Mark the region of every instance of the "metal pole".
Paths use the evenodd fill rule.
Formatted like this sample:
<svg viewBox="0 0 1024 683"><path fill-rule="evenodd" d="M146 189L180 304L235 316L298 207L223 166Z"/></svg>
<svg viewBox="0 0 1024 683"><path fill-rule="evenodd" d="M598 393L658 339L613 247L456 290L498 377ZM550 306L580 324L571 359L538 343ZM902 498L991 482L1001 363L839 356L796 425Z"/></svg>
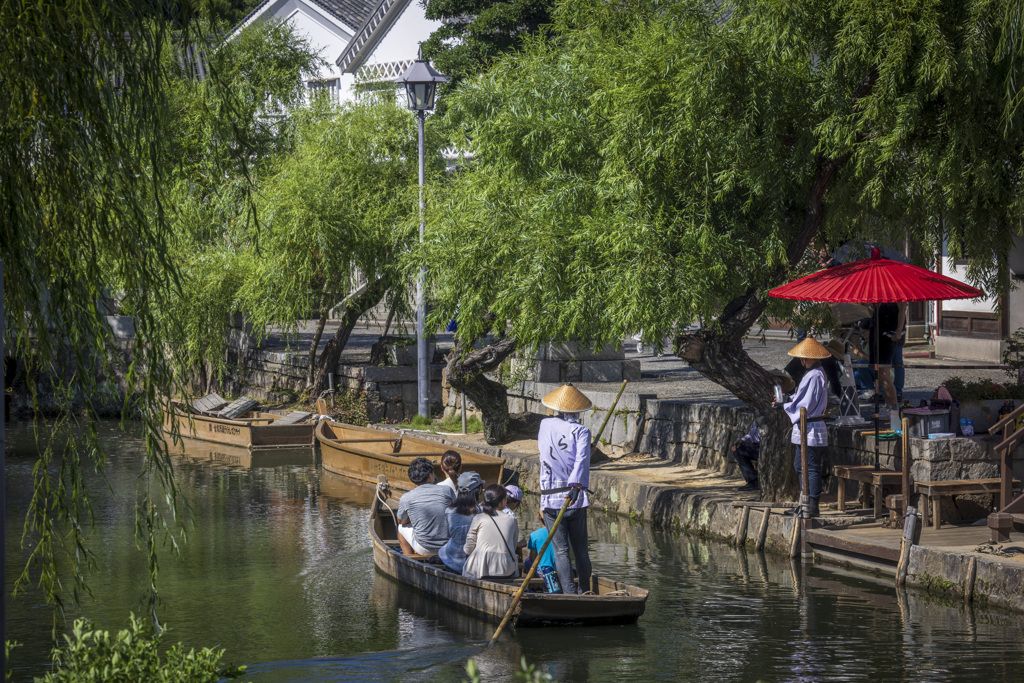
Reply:
<svg viewBox="0 0 1024 683"><path fill-rule="evenodd" d="M423 417L429 417L429 369L427 355L427 340L425 336L425 266L421 265L416 286L416 305L417 317L416 324L417 346L417 364L418 414ZM419 212L420 217L419 240L422 245L425 233L424 202L425 167L425 135L424 131L425 111L420 110L418 114Z"/></svg>
<svg viewBox="0 0 1024 683"><path fill-rule="evenodd" d="M466 397L464 392L460 394L461 414L461 424L462 434L467 434L467 416Z"/></svg>

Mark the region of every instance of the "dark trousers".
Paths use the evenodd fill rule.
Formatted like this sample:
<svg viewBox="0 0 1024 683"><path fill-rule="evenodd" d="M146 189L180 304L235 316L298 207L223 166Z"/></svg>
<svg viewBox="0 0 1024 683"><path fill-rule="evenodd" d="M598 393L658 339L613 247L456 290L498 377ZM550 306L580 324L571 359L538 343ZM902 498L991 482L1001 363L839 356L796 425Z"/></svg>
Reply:
<svg viewBox="0 0 1024 683"><path fill-rule="evenodd" d="M554 549L555 565L557 575L564 594L575 594L577 591L572 579L572 569L568 553L571 546L576 563L580 592L590 590L592 569L588 549L587 518L587 507L579 509L567 509L559 525L552 537L552 545ZM558 514L558 509L544 509L543 513L545 526L550 530Z"/></svg>
<svg viewBox="0 0 1024 683"><path fill-rule="evenodd" d="M757 469L752 464L758 460L760 444L754 444L741 441L736 444L736 449L733 453L734 458L746 483L751 485L759 482Z"/></svg>
<svg viewBox="0 0 1024 683"><path fill-rule="evenodd" d="M808 466L809 490L808 495L814 499L820 498L822 487L821 464L822 447L807 447L808 457ZM801 445L795 445L794 467L800 482L801 467Z"/></svg>

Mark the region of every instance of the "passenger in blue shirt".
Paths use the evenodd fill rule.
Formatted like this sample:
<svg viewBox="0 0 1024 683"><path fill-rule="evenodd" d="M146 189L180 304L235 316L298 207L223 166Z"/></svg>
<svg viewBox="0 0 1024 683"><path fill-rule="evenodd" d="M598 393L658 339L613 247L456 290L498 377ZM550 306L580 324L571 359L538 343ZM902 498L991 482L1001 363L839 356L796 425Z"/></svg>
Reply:
<svg viewBox="0 0 1024 683"><path fill-rule="evenodd" d="M546 527L542 526L529 535L527 546L530 554L523 564L528 568L532 565L548 536L548 531ZM555 566L554 551L553 544L549 544L547 549L541 558L539 567L548 567L554 570ZM537 519L543 524L543 515L538 511Z"/></svg>

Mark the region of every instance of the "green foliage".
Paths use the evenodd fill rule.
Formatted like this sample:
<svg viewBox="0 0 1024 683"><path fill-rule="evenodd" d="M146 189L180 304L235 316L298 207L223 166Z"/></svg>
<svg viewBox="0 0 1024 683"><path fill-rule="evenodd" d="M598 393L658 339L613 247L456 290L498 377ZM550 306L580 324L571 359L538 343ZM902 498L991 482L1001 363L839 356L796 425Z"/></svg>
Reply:
<svg viewBox="0 0 1024 683"><path fill-rule="evenodd" d="M299 134L294 152L285 157L265 183L259 207L262 222L261 251L249 280L240 292L244 309L260 330L264 324L292 325L312 313L317 315L354 292L362 279L373 281L384 278L404 294L404 283L397 256L416 235L417 125L410 113L390 103L356 103L333 107L323 102L293 114ZM432 170L440 169L440 155L431 154Z"/></svg>
<svg viewBox="0 0 1024 683"><path fill-rule="evenodd" d="M421 257L427 261L435 325L459 312L460 336L473 339L496 318L525 346L572 338L600 345L637 329L658 340L699 318L713 331L730 303L747 292L762 292L815 266L811 258L792 270L813 234L835 245L853 236L903 240L907 231L931 253L942 240L970 261L969 274L977 283L994 290L1006 284L1006 270L994 268L1020 232L1023 118L1017 113L1003 126L1003 83L1013 65L998 56L1008 2L762 2L708 3L697 0L611 4L594 0L566 0L556 7L554 40L528 39L520 53L499 60L485 75L465 83L450 96L446 123L473 152L458 175L431 196L428 241ZM823 188L826 210L821 227L804 236L811 195ZM773 304L766 312L786 314L789 304Z"/></svg>
<svg viewBox="0 0 1024 683"><path fill-rule="evenodd" d="M335 394L335 404L331 411L332 416L337 420L344 423L360 426L366 426L369 422L366 407L366 393L346 390Z"/></svg>
<svg viewBox="0 0 1024 683"><path fill-rule="evenodd" d="M446 418L437 422L436 427L437 431L451 433L461 433L462 429L461 415L458 411ZM474 415L468 415L466 422L466 429L467 433L477 433L483 430L483 424L478 416Z"/></svg>
<svg viewBox="0 0 1024 683"><path fill-rule="evenodd" d="M1019 385L1024 384L1024 328L1018 328L1011 336L1006 339L1006 345L1003 354L1002 360L1003 364L1007 366L1006 372L1010 380L1014 383Z"/></svg>
<svg viewBox="0 0 1024 683"><path fill-rule="evenodd" d="M538 33L542 27L551 23L551 13L555 3L551 0L426 0L425 5L426 18L444 22L422 45L423 55L450 79L438 89L438 111L443 112L446 106L446 96L463 81L485 71L502 54L514 52L520 47L527 36Z"/></svg>
<svg viewBox="0 0 1024 683"><path fill-rule="evenodd" d="M1024 399L1024 386L1017 384L1007 386L989 379L978 378L977 380L971 381L959 376L950 376L943 381L941 386L945 386L955 400L962 404L986 400Z"/></svg>
<svg viewBox="0 0 1024 683"><path fill-rule="evenodd" d="M520 670L515 672L513 680L522 683L541 683L554 681L551 675L541 671L535 664L528 664L524 655L520 661ZM469 683L479 683L481 679L480 676L479 668L474 659L470 658L466 664L466 671Z"/></svg>
<svg viewBox="0 0 1024 683"><path fill-rule="evenodd" d="M155 633L133 614L130 618L129 628L120 630L115 634L95 628L83 618L75 621L70 635L63 636L67 644L54 649L52 655L57 670L35 680L41 683L77 682L132 683L144 681L175 683L212 683L227 678L237 678L243 674L246 667L219 666L224 649L204 648L197 653L193 648L186 651L181 643L177 643L161 655L162 634Z"/></svg>

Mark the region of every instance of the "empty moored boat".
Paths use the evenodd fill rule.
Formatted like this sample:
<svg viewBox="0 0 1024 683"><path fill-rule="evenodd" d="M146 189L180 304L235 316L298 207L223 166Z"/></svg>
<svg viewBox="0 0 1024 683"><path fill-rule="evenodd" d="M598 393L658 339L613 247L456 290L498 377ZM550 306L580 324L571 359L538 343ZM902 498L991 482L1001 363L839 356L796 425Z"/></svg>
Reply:
<svg viewBox="0 0 1024 683"><path fill-rule="evenodd" d="M314 442L312 414L307 412L294 411L286 415L260 411L258 402L246 396L230 403L216 394L210 394L189 405L179 400L170 400L165 412L163 427L166 433L172 433L176 428L180 435L206 441L255 449L312 446Z"/></svg>
<svg viewBox="0 0 1024 683"><path fill-rule="evenodd" d="M396 490L411 490L415 486L408 478L408 466L416 457L425 457L433 462L435 474L440 482L445 476L440 467L441 456L448 450L456 450L462 458L462 471L476 471L487 484L500 483L504 459L441 444L431 440L350 425L338 422L323 420L318 423L315 432L321 451L321 463L325 471L376 485L380 474L386 475Z"/></svg>

